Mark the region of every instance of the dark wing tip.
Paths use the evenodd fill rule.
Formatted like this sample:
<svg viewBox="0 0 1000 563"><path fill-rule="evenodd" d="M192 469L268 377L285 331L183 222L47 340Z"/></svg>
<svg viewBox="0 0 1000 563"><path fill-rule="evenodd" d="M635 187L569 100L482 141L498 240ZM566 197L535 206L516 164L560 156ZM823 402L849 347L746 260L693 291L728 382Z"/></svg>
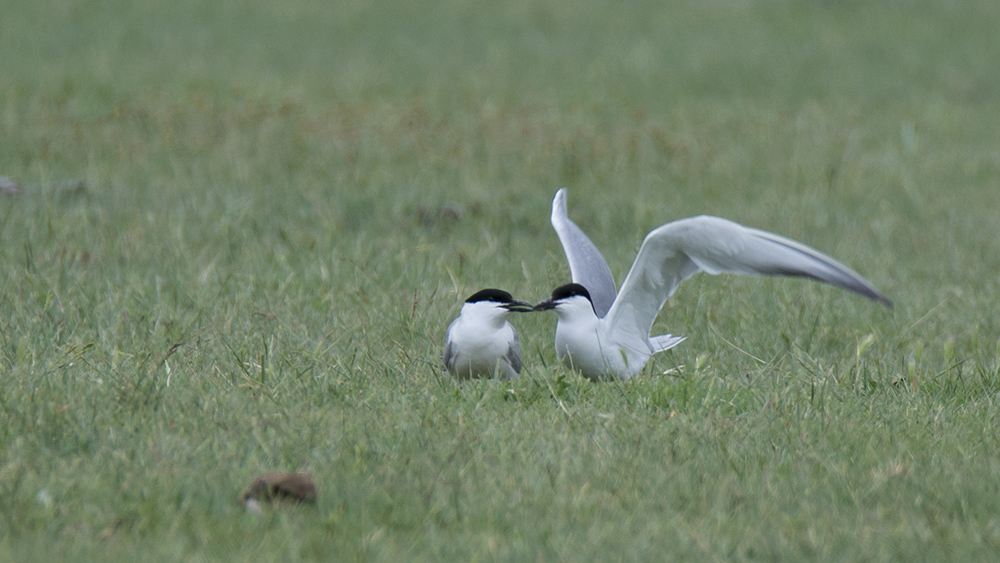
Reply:
<svg viewBox="0 0 1000 563"><path fill-rule="evenodd" d="M857 279L852 276L844 275L831 278L800 270L775 267L761 271L762 275L782 277L791 277L806 278L835 286L855 293L892 309L894 308L893 302L886 297L874 287Z"/></svg>
<svg viewBox="0 0 1000 563"><path fill-rule="evenodd" d="M870 297L877 302L885 306L891 310L894 309L894 303L889 299L880 293L876 293L875 297Z"/></svg>

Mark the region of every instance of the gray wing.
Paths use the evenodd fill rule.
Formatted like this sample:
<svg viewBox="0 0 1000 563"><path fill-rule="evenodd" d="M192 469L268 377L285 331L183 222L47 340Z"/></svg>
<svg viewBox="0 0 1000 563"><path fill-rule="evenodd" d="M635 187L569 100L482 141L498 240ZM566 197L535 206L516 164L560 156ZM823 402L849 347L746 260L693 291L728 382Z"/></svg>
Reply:
<svg viewBox="0 0 1000 563"><path fill-rule="evenodd" d="M505 356L509 364L515 373L519 374L522 368L522 364L520 354L518 335L515 329L513 333L513 338Z"/></svg>
<svg viewBox="0 0 1000 563"><path fill-rule="evenodd" d="M627 338L647 338L653 322L663 304L681 282L700 271L712 274L731 273L748 275L805 277L840 287L891 307L892 303L870 283L848 267L808 246L772 233L749 228L718 217L700 216L668 223L654 230L647 235L607 319L612 333Z"/></svg>
<svg viewBox="0 0 1000 563"><path fill-rule="evenodd" d="M449 325L446 331L445 344L442 354L442 361L448 371L453 373L454 369L455 357L452 350L452 341L450 336L452 329L455 325L458 319L456 317Z"/></svg>
<svg viewBox="0 0 1000 563"><path fill-rule="evenodd" d="M584 286L590 294L595 311L600 318L604 318L614 303L617 293L614 278L606 261L600 252L583 231L572 221L568 218L566 203L566 188L557 191L552 204L551 223L560 241L570 267L573 282Z"/></svg>

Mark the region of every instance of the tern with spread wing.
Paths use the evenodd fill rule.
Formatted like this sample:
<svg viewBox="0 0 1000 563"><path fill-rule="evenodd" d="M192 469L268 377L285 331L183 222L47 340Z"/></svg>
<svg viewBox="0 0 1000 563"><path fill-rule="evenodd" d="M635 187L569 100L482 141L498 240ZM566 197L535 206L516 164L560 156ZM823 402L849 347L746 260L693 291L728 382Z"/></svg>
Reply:
<svg viewBox="0 0 1000 563"><path fill-rule="evenodd" d="M516 378L522 368L517 332L507 319L510 312L529 312L534 310L530 303L514 300L508 292L496 289L483 289L470 296L463 305L459 316L447 328L442 360L449 373L460 379L490 377L498 375L511 379Z"/></svg>
<svg viewBox="0 0 1000 563"><path fill-rule="evenodd" d="M567 215L565 188L558 190L553 201L551 220L569 262L573 283L556 288L548 299L536 305L535 310L555 310L558 316L555 340L557 354L566 365L591 379L612 378L628 379L640 372L652 355L670 349L685 339L670 335L650 336L652 324L666 300L682 281L697 273L803 277L835 285L891 307L892 303L870 283L848 267L805 245L772 233L746 227L719 217L699 216L668 223L650 232L645 238L619 294L606 261L586 235Z"/></svg>

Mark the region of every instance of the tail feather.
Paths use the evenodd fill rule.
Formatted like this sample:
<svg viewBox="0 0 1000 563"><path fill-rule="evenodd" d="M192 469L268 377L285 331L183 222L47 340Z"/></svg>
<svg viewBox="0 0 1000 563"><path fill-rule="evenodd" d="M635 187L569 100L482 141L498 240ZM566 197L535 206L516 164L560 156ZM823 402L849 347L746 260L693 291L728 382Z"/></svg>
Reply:
<svg viewBox="0 0 1000 563"><path fill-rule="evenodd" d="M682 336L673 336L669 334L656 336L649 338L650 343L654 350L654 354L668 350L684 341L688 337Z"/></svg>

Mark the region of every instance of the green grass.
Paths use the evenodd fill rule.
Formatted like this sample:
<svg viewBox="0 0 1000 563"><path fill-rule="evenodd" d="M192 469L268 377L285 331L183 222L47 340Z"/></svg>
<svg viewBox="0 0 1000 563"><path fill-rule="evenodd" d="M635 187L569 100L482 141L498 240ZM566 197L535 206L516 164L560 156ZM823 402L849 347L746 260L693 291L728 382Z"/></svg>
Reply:
<svg viewBox="0 0 1000 563"><path fill-rule="evenodd" d="M0 560L563 560L990 560L1000 551L1000 213L999 10L995 2L574 2L197 2L7 2L0 21L0 175L16 178L22 191L0 201ZM567 185L571 214L604 252L620 283L644 233L669 220L707 212L799 239L853 266L897 303L891 312L842 291L801 281L698 276L670 298L655 328L690 338L629 383L591 383L559 366L552 348L554 316L518 316L526 369L518 381L455 383L438 366L444 330L465 297L484 286L538 301L569 274L548 218L551 196ZM317 505L256 515L241 510L236 497L259 471L311 471L320 490Z"/></svg>

